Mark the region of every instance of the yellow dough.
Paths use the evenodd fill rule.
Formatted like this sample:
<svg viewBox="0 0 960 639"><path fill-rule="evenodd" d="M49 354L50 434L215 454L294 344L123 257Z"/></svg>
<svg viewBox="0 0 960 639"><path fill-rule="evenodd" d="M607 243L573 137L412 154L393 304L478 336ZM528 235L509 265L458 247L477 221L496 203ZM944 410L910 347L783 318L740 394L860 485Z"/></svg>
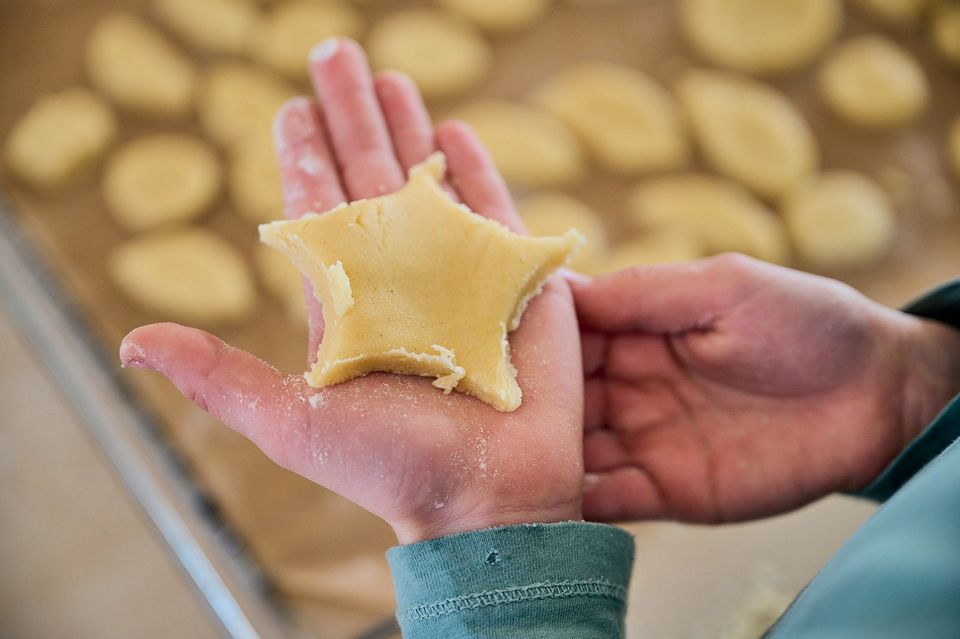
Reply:
<svg viewBox="0 0 960 639"><path fill-rule="evenodd" d="M274 150L272 137L261 133L255 132L239 139L229 150L228 171L228 186L232 204L241 215L255 223L261 223L283 218L284 205L282 195L279 170Z"/></svg>
<svg viewBox="0 0 960 639"><path fill-rule="evenodd" d="M892 203L880 186L866 176L850 171L830 171L802 186L785 199L783 210L784 218L798 254L810 264L826 268L840 268L866 265L875 261L885 253L894 239L896 224Z"/></svg>
<svg viewBox="0 0 960 639"><path fill-rule="evenodd" d="M689 72L679 83L678 92L704 155L708 162L719 172L740 182L763 197L774 198L801 181L818 168L819 155L816 139L802 115L786 96L770 86L736 74L701 70Z"/></svg>
<svg viewBox="0 0 960 639"><path fill-rule="evenodd" d="M606 254L608 246L607 234L603 222L591 208L582 202L561 192L545 192L525 197L517 203L517 209L524 224L529 233L534 236L554 236L561 235L572 229L577 229L586 240L586 244L572 257L569 268L586 273Z"/></svg>
<svg viewBox="0 0 960 639"><path fill-rule="evenodd" d="M954 117L948 136L948 151L952 166L956 176L960 180L960 116Z"/></svg>
<svg viewBox="0 0 960 639"><path fill-rule="evenodd" d="M532 98L564 121L577 133L594 156L606 169L632 175L639 172L681 168L689 162L690 150L680 111L672 96L653 79L636 69L610 63L588 62L571 66L548 79L534 91Z"/></svg>
<svg viewBox="0 0 960 639"><path fill-rule="evenodd" d="M175 118L186 115L191 107L196 81L196 73L191 63L162 33L140 18L124 12L113 12L100 19L93 28L86 45L86 69L92 84L122 107L150 116Z"/></svg>
<svg viewBox="0 0 960 639"><path fill-rule="evenodd" d="M295 90L280 78L250 66L229 62L215 65L207 72L201 92L198 108L201 125L213 140L224 145L229 145L241 137L254 134L272 135L272 119L285 101L296 94Z"/></svg>
<svg viewBox="0 0 960 639"><path fill-rule="evenodd" d="M942 1L937 4L932 16L930 37L935 47L942 57L953 64L960 65L960 7L954 2Z"/></svg>
<svg viewBox="0 0 960 639"><path fill-rule="evenodd" d="M877 17L889 25L899 27L912 27L918 24L925 10L929 4L929 0L858 0L858 4L871 14Z"/></svg>
<svg viewBox="0 0 960 639"><path fill-rule="evenodd" d="M286 314L291 323L301 326L305 326L307 322L307 311L302 276L293 263L281 253L263 244L259 244L254 247L253 259L254 263L267 290L275 297L284 304Z"/></svg>
<svg viewBox="0 0 960 639"><path fill-rule="evenodd" d="M460 14L474 23L482 30L496 34L514 31L530 25L543 18L550 6L552 0L439 0L440 4L453 11Z"/></svg>
<svg viewBox="0 0 960 639"><path fill-rule="evenodd" d="M819 77L820 89L824 99L834 112L849 124L869 128L891 128L904 125L917 118L927 107L929 90L923 70L912 55L884 36L868 35L850 40L839 46L824 63Z"/></svg>
<svg viewBox="0 0 960 639"><path fill-rule="evenodd" d="M260 226L261 241L285 252L311 281L323 305L325 333L314 364L305 377L313 387L329 386L376 370L437 377L433 384L447 392L453 389L474 395L499 410L512 411L521 404L521 392L509 355L508 332L518 327L525 306L556 269L564 265L583 238L575 231L554 238L535 238L513 234L507 228L454 202L438 183L444 173L443 155L435 154L411 170L409 182L395 194L341 205L326 213Z"/></svg>
<svg viewBox="0 0 960 639"><path fill-rule="evenodd" d="M567 127L550 113L536 106L497 100L488 100L471 104L455 114L473 127L506 180L517 185L537 187L556 187L569 185L582 179L586 171L586 164L579 141Z"/></svg>
<svg viewBox="0 0 960 639"><path fill-rule="evenodd" d="M219 193L221 180L220 165L214 152L199 139L183 134L154 134L139 138L120 147L109 160L103 179L103 193L108 209L119 224L127 230L137 232L198 217L209 209Z"/></svg>
<svg viewBox="0 0 960 639"><path fill-rule="evenodd" d="M653 178L635 189L629 199L633 219L639 226L656 228L675 227L698 240L709 253L732 251L740 252L775 263L785 263L789 255L785 230L779 218L743 186L723 178L700 174L684 174Z"/></svg>
<svg viewBox="0 0 960 639"><path fill-rule="evenodd" d="M40 96L14 125L6 141L5 154L7 165L18 177L36 188L54 189L70 185L88 173L115 139L117 131L116 119L109 105L94 93L82 88L72 88Z"/></svg>
<svg viewBox="0 0 960 639"><path fill-rule="evenodd" d="M308 58L310 50L318 43L330 37L339 36L354 38L359 37L363 24L359 12L347 3L336 0L296 0L277 5L256 27L250 43L250 50L252 57L270 66L293 79L304 80L308 78Z"/></svg>
<svg viewBox="0 0 960 639"><path fill-rule="evenodd" d="M681 7L681 23L686 36L692 45L711 62L737 70L752 73L773 73L797 69L809 63L838 34L843 18L843 9L839 0L683 0Z"/></svg>
<svg viewBox="0 0 960 639"><path fill-rule="evenodd" d="M390 14L373 27L367 40L366 47L373 66L379 69L390 68L402 71L410 75L426 98L450 97L472 88L485 78L492 64L492 53L489 45L470 23L453 14L433 9L408 9Z"/></svg>
<svg viewBox="0 0 960 639"><path fill-rule="evenodd" d="M251 29L258 17L255 6L247 0L155 0L153 7L154 12L163 23L184 41L202 50L221 53L237 54L241 52L246 44Z"/></svg>
<svg viewBox="0 0 960 639"><path fill-rule="evenodd" d="M242 255L228 242L212 232L204 229L178 229L145 235L128 241L115 248L108 260L108 272L115 284L137 304L163 318L199 323L241 320L252 311L256 297L251 273Z"/></svg>
<svg viewBox="0 0 960 639"><path fill-rule="evenodd" d="M607 274L638 266L684 262L699 259L707 254L704 246L695 236L673 226L653 230L635 238L619 244L602 260L597 263L594 274Z"/></svg>

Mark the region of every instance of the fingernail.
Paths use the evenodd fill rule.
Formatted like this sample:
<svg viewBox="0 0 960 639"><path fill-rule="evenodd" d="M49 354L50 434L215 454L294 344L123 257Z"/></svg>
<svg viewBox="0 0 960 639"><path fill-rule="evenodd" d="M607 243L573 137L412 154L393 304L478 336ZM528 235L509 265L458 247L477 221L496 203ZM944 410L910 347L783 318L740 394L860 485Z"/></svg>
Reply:
<svg viewBox="0 0 960 639"><path fill-rule="evenodd" d="M309 59L311 63L316 63L321 62L330 58L337 52L340 43L338 38L333 37L322 41L313 47L309 54Z"/></svg>
<svg viewBox="0 0 960 639"><path fill-rule="evenodd" d="M305 96L296 96L289 99L279 108L274 117L273 123L273 129L274 139L279 148L282 143L286 142L287 134L290 130L298 131L304 128L305 124L310 124L310 118L302 116L297 118L297 121L288 125L287 122L294 114L309 113L312 103L311 99Z"/></svg>
<svg viewBox="0 0 960 639"><path fill-rule="evenodd" d="M560 270L561 275L570 282L583 285L588 284L592 281L590 277L578 272L570 270L565 268Z"/></svg>
<svg viewBox="0 0 960 639"><path fill-rule="evenodd" d="M583 488L584 492L588 492L597 485L600 481L600 476L596 474L590 473L585 473L583 481Z"/></svg>
<svg viewBox="0 0 960 639"><path fill-rule="evenodd" d="M119 355L122 368L146 368L145 358L146 354L143 348L139 344L124 341L121 345L119 351Z"/></svg>

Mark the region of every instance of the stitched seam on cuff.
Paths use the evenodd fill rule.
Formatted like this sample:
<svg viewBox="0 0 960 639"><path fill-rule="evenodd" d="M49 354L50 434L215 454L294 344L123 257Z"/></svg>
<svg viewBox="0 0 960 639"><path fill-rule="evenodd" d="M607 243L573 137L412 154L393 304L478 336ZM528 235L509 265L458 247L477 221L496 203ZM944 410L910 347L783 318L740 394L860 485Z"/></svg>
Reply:
<svg viewBox="0 0 960 639"><path fill-rule="evenodd" d="M411 607L397 612L397 621L408 622L428 618L433 618L465 611L491 606L535 600L580 597L594 597L611 599L623 604L626 599L626 587L605 580L599 579L555 582L546 582L469 594Z"/></svg>

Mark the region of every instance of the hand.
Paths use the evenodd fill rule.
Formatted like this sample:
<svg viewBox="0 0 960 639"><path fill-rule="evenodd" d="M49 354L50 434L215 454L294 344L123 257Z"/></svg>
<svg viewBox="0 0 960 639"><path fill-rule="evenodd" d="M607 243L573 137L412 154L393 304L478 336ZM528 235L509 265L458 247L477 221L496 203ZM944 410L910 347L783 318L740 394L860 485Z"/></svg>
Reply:
<svg viewBox="0 0 960 639"><path fill-rule="evenodd" d="M551 522L581 518L582 466L582 379L575 312L567 282L555 277L530 304L518 329L510 335L511 354L524 395L520 409L504 414L473 398L457 393L443 395L428 379L376 373L322 389L311 389L300 376L285 376L253 356L230 347L206 332L173 324L158 324L137 328L124 339L119 352L125 366L157 370L171 380L184 395L251 440L275 462L356 502L393 525L401 544L479 528L525 522ZM371 77L362 50L350 40L329 40L311 55L311 74L319 101L299 97L285 104L274 127L288 217L327 210L342 202L385 194L401 188L406 171L438 148L446 154L450 177L449 188L471 209L522 231L507 189L474 134L462 123L446 122L434 131L420 97L410 79L393 72ZM318 302L308 292L311 358L322 336L323 324Z"/></svg>
<svg viewBox="0 0 960 639"><path fill-rule="evenodd" d="M749 519L787 511L834 491L863 489L960 389L960 335L948 328L882 307L841 283L733 255L725 255L689 264L632 269L590 282L574 282L573 289L581 324L585 375L585 515L600 520L662 518L715 523Z"/></svg>

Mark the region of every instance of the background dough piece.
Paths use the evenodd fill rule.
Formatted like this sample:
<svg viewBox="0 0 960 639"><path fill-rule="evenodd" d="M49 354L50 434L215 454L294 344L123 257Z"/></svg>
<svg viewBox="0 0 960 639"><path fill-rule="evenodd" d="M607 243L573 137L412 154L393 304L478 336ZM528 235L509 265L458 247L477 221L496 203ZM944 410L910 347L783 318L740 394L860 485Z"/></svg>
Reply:
<svg viewBox="0 0 960 639"><path fill-rule="evenodd" d="M940 1L935 7L931 21L930 30L930 37L937 51L948 61L960 66L960 6L956 2Z"/></svg>
<svg viewBox="0 0 960 639"><path fill-rule="evenodd" d="M708 253L698 238L676 227L666 227L652 230L630 240L619 244L603 259L596 263L593 274L597 275L610 273L638 266L684 262L699 259Z"/></svg>
<svg viewBox="0 0 960 639"><path fill-rule="evenodd" d="M270 66L293 79L306 80L308 76L308 58L310 50L321 41L334 36L357 38L362 30L363 22L360 13L347 3L336 0L293 0L276 6L256 27L250 42L250 50L252 57Z"/></svg>
<svg viewBox="0 0 960 639"><path fill-rule="evenodd" d="M784 218L798 254L809 263L825 268L853 267L870 264L885 253L893 241L896 225L895 215L888 195L872 180L854 171L830 171L801 186L786 198L783 209Z"/></svg>
<svg viewBox="0 0 960 639"><path fill-rule="evenodd" d="M103 194L111 214L122 227L130 231L142 231L166 224L195 218L209 209L219 193L221 178L220 164L214 152L197 138L181 134L154 134L131 141L120 147L110 159L104 175Z"/></svg>
<svg viewBox="0 0 960 639"><path fill-rule="evenodd" d="M241 138L229 148L228 173L228 187L232 204L241 215L253 222L258 224L283 218L284 207L279 170L274 150L272 137L259 132L255 132Z"/></svg>
<svg viewBox="0 0 960 639"><path fill-rule="evenodd" d="M948 151L954 172L958 179L960 179L960 114L953 119L948 136Z"/></svg>
<svg viewBox="0 0 960 639"><path fill-rule="evenodd" d="M496 34L514 31L530 25L543 18L553 0L439 0L440 4L468 19L484 31Z"/></svg>
<svg viewBox="0 0 960 639"><path fill-rule="evenodd" d="M572 269L586 273L592 272L594 266L602 259L608 248L607 234L602 221L590 207L578 200L561 192L546 192L525 197L516 204L524 225L530 234L536 236L561 236L572 228L576 229L586 238L586 243L572 258L569 265Z"/></svg>
<svg viewBox="0 0 960 639"><path fill-rule="evenodd" d="M490 47L480 34L466 21L453 14L431 9L411 9L398 11L384 18L371 29L366 46L372 65L378 69L389 68L400 70L410 75L426 98L448 97L460 93L478 84L488 73L493 60Z"/></svg>
<svg viewBox="0 0 960 639"><path fill-rule="evenodd" d="M567 127L550 113L536 106L493 100L473 103L456 113L456 117L463 119L474 128L506 180L519 185L539 187L554 187L572 184L584 177L586 166L579 140Z"/></svg>
<svg viewBox="0 0 960 639"><path fill-rule="evenodd" d="M633 219L639 226L656 228L675 227L698 239L708 253L736 251L775 263L786 263L789 253L784 226L779 218L744 187L724 178L700 174L685 174L658 177L647 181L635 189L629 199Z"/></svg>
<svg viewBox="0 0 960 639"><path fill-rule="evenodd" d="M228 145L243 136L257 134L272 135L272 120L281 105L296 94L295 90L280 78L255 68L237 63L222 63L213 67L207 72L202 88L198 107L200 122L207 134L218 143Z"/></svg>
<svg viewBox="0 0 960 639"><path fill-rule="evenodd" d="M825 62L819 77L820 90L825 101L835 113L849 124L869 128L891 128L904 125L916 118L924 111L928 103L929 91L923 69L909 53L887 38L877 35L868 35L852 39L838 46Z"/></svg>
<svg viewBox="0 0 960 639"><path fill-rule="evenodd" d="M122 107L151 116L180 117L189 112L196 82L196 73L189 59L182 55L168 39L151 25L134 15L122 12L113 12L100 19L93 28L86 45L86 70L92 84Z"/></svg>
<svg viewBox="0 0 960 639"><path fill-rule="evenodd" d="M698 70L688 73L679 83L678 92L706 159L719 172L740 182L764 197L774 198L810 175L820 163L816 139L802 115L788 98L772 87L736 74Z"/></svg>
<svg viewBox="0 0 960 639"><path fill-rule="evenodd" d="M161 317L202 324L243 319L251 312L256 299L252 276L244 258L231 244L212 232L204 229L179 229L146 235L126 242L114 249L109 258L108 272L115 284L137 304Z"/></svg>
<svg viewBox="0 0 960 639"><path fill-rule="evenodd" d="M627 174L684 167L689 161L689 145L679 108L671 95L650 77L638 70L621 65L599 62L579 63L562 71L548 79L534 91L532 98L568 124L580 137L599 162L610 170Z"/></svg>
<svg viewBox="0 0 960 639"><path fill-rule="evenodd" d="M792 70L806 65L830 42L835 38L842 24L843 10L839 0L683 0L681 7L681 23L686 36L692 45L711 62L737 70L753 73L770 73Z"/></svg>
<svg viewBox="0 0 960 639"><path fill-rule="evenodd" d="M900 27L912 27L917 25L925 10L929 4L929 0L858 0L858 4L863 7L866 11L891 26Z"/></svg>
<svg viewBox="0 0 960 639"><path fill-rule="evenodd" d="M286 315L293 325L307 326L307 310L302 276L292 262L282 253L263 244L256 244L253 250L253 260L262 281L268 291L284 305Z"/></svg>
<svg viewBox="0 0 960 639"><path fill-rule="evenodd" d="M85 89L76 87L40 96L14 125L6 141L5 155L8 166L18 177L37 188L52 189L67 186L86 174L98 162L117 135L117 121L109 105L97 95Z"/></svg>
<svg viewBox="0 0 960 639"><path fill-rule="evenodd" d="M154 12L165 25L187 43L206 51L237 54L242 51L247 41L250 30L258 17L255 6L247 0L155 0L153 7Z"/></svg>

